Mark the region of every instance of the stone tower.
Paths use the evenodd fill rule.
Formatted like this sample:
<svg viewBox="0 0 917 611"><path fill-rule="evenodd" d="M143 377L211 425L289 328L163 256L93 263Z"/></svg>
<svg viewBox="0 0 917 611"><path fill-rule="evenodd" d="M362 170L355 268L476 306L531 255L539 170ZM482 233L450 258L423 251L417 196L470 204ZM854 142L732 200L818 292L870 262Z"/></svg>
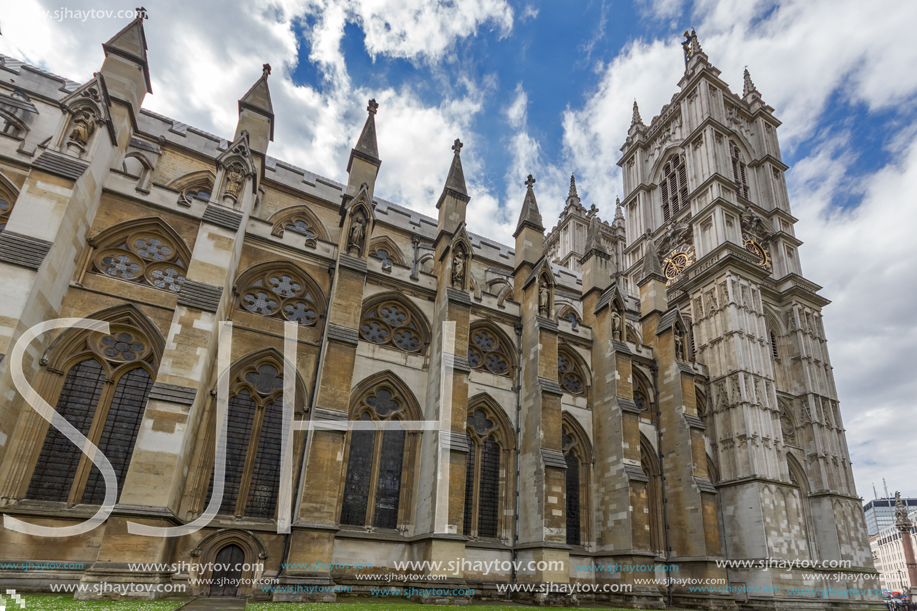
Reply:
<svg viewBox="0 0 917 611"><path fill-rule="evenodd" d="M685 72L675 96L647 126L643 123L635 102L633 120L618 163L623 173L627 235L632 237L624 254L625 285L632 290L639 285L644 306L648 268L659 300L679 309L686 327L685 350L710 374L705 400L697 404L698 429L704 427L708 467L722 510L724 556L737 559L848 560L852 566L871 568L864 519L856 494L820 311L829 301L817 294L820 287L802 276L794 228L777 135L778 121L745 70L742 94L733 93L709 60L693 31L685 40ZM730 569L730 580L760 586L800 584L799 574ZM674 555L691 554L675 544Z"/></svg>

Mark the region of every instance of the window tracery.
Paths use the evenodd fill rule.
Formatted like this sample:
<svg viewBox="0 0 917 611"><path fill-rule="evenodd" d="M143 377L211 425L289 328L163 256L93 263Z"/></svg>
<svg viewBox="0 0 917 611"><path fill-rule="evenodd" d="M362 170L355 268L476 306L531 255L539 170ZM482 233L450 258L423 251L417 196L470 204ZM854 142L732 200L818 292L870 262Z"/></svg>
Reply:
<svg viewBox="0 0 917 611"><path fill-rule="evenodd" d="M512 448L511 426L503 413L498 413L499 407L488 398L471 401L466 424L466 439L470 448L466 458L466 479L463 524L463 534L478 538L502 538L506 526L500 516L506 514L500 510L508 506L507 490L510 483L508 477L501 477L501 472L505 474L507 461Z"/></svg>
<svg viewBox="0 0 917 611"><path fill-rule="evenodd" d="M734 142L730 141L731 157L734 179L739 190L739 195L746 199L749 197L749 190L746 173L746 164L743 162L740 150Z"/></svg>
<svg viewBox="0 0 917 611"><path fill-rule="evenodd" d="M4 183L3 180L0 180L0 233L4 230L8 222L16 200L16 196L12 189L8 188Z"/></svg>
<svg viewBox="0 0 917 611"><path fill-rule="evenodd" d="M403 490L404 473L414 446L406 430L398 426L377 427L372 423L397 422L403 419L413 419L416 415L403 391L394 384L382 381L359 394L351 410L352 417L359 424L350 431L347 455L347 469L339 523L354 526L397 529L402 519L401 513Z"/></svg>
<svg viewBox="0 0 917 611"><path fill-rule="evenodd" d="M478 370L485 370L491 373L502 376L510 376L512 372L512 361L508 347L505 341L492 329L480 326L471 330L471 339L469 343L468 360L470 368Z"/></svg>
<svg viewBox="0 0 917 611"><path fill-rule="evenodd" d="M116 279L144 284L172 292L180 292L186 278L187 263L190 257L186 247L175 238L168 235L155 226L147 226L128 230L104 240L99 246L93 260L93 267L97 272Z"/></svg>
<svg viewBox="0 0 917 611"><path fill-rule="evenodd" d="M317 288L304 272L297 270L292 265L283 265L247 271L239 280L239 308L263 316L284 319L306 326L314 326L322 314L322 299Z"/></svg>
<svg viewBox="0 0 917 611"><path fill-rule="evenodd" d="M117 479L116 500L120 497L150 390L161 344L152 341L144 331L132 325L116 321L110 324L109 332L75 332L72 341L62 334L60 344L51 349L58 353L53 360L73 363L66 369L64 381L57 399L55 409L102 451L109 460ZM48 427L25 497L45 501L99 504L104 501L106 489L101 473L65 435L53 427ZM88 476L79 477L88 470Z"/></svg>
<svg viewBox="0 0 917 611"><path fill-rule="evenodd" d="M422 353L426 344L426 327L408 307L399 301L393 299L383 301L365 309L360 323L360 334L363 339L374 344L391 347L395 349L410 353Z"/></svg>
<svg viewBox="0 0 917 611"><path fill-rule="evenodd" d="M579 365L571 354L565 351L558 351L558 378L561 386L566 392L576 395L586 395L586 390L585 379Z"/></svg>

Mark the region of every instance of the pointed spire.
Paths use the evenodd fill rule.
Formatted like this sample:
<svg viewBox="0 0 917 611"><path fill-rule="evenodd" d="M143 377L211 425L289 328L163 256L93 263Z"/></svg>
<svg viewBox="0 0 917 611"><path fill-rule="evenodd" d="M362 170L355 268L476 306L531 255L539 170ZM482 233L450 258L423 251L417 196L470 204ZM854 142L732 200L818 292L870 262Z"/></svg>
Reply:
<svg viewBox="0 0 917 611"><path fill-rule="evenodd" d="M576 187L575 179L575 175L571 174L570 182L570 186L568 194L568 199L573 198L577 198L578 200L578 195Z"/></svg>
<svg viewBox="0 0 917 611"><path fill-rule="evenodd" d="M271 65L266 63L262 67L262 75L248 91L242 97L237 104L240 116L244 108L247 108L254 112L265 116L269 119L270 125L270 140L273 141L274 131L274 116L271 97L268 84L268 78L271 73Z"/></svg>
<svg viewBox="0 0 917 611"><path fill-rule="evenodd" d="M634 100L633 109L632 121L631 126L632 127L636 125L644 125L643 121L640 114L638 104L636 100Z"/></svg>
<svg viewBox="0 0 917 611"><path fill-rule="evenodd" d="M136 18L102 46L106 57L111 53L131 60L139 64L143 70L147 93L152 93L150 75L147 57L147 47L143 25L143 21L148 18L147 10L141 6L135 9Z"/></svg>
<svg viewBox="0 0 917 611"><path fill-rule="evenodd" d="M760 95L760 94L753 83L748 69L746 65L744 72L744 77L743 98L747 98L752 93Z"/></svg>
<svg viewBox="0 0 917 611"><path fill-rule="evenodd" d="M616 197L616 207L614 220L615 222L624 220L623 211L622 205L619 197Z"/></svg>
<svg viewBox="0 0 917 611"><path fill-rule="evenodd" d="M452 147L454 154L453 158L443 191L436 205L438 210L441 206L448 195L456 198L465 203L471 200L467 193L460 153L464 145L457 137Z"/></svg>
<svg viewBox="0 0 917 611"><path fill-rule="evenodd" d="M358 156L370 163L378 167L381 163L379 156L376 137L376 130L374 117L379 106L375 99L370 99L367 108L368 115L362 131L357 143L351 153L350 159L348 163L347 170L349 173L354 157Z"/></svg>
<svg viewBox="0 0 917 611"><path fill-rule="evenodd" d="M646 237L647 241L647 245L644 257L641 279L641 282L652 276L658 276L658 279L665 280L656 250L654 241L648 231Z"/></svg>
<svg viewBox="0 0 917 611"><path fill-rule="evenodd" d="M446 182L446 188L457 192L463 195L467 195L466 187L460 154L463 144L457 137L452 147L454 154L452 162Z"/></svg>
<svg viewBox="0 0 917 611"><path fill-rule="evenodd" d="M536 181L530 173L525 183L527 190L514 236L516 238L525 226L531 227L541 232L544 231L541 214L540 214L534 192L533 186Z"/></svg>

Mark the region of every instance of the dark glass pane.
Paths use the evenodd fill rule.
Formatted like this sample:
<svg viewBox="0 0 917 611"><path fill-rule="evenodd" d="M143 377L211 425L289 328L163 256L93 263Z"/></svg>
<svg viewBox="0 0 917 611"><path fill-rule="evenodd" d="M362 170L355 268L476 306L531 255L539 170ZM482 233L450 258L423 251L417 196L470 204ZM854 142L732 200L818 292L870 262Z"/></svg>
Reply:
<svg viewBox="0 0 917 611"><path fill-rule="evenodd" d="M118 488L116 500L120 497L141 423L145 406L153 381L150 375L143 369L135 369L123 375L117 385L99 444L100 451L109 459L116 475ZM104 501L105 491L105 484L100 471L93 465L82 499L82 503L100 504Z"/></svg>
<svg viewBox="0 0 917 611"><path fill-rule="evenodd" d="M463 534L471 536L472 522L473 501L476 445L472 438L466 433L469 449L466 459L466 477L464 506L463 527Z"/></svg>
<svg viewBox="0 0 917 611"><path fill-rule="evenodd" d="M396 528L397 524L405 441L406 432L398 428L397 430L386 430L383 435L375 503L374 526L382 528Z"/></svg>
<svg viewBox="0 0 917 611"><path fill-rule="evenodd" d="M239 491L243 475L244 466L256 409L255 403L247 390L243 390L229 400L228 413L225 478L224 491L219 513L228 514L234 514ZM213 490L213 470L207 496L208 504Z"/></svg>
<svg viewBox="0 0 917 611"><path fill-rule="evenodd" d="M30 499L53 501L66 501L81 457L81 452L58 430L49 426L39 458L26 495ZM72 367L66 377L56 409L71 424L84 435L88 434L105 380L105 375L101 364L93 359L87 359Z"/></svg>
<svg viewBox="0 0 917 611"><path fill-rule="evenodd" d="M572 545L581 545L580 532L580 489L579 462L573 452L569 452L566 457L567 470L566 471L566 543Z"/></svg>
<svg viewBox="0 0 917 611"><path fill-rule="evenodd" d="M478 525L478 536L497 538L498 524L499 494L500 448L491 435L482 446L481 456Z"/></svg>
<svg viewBox="0 0 917 611"><path fill-rule="evenodd" d="M340 523L343 524L364 526L366 521L366 513L372 469L372 459L374 451L375 431L371 430L352 430L351 437L348 464ZM368 414L364 413L360 420L365 421L371 420Z"/></svg>
<svg viewBox="0 0 917 611"><path fill-rule="evenodd" d="M248 501L245 514L251 516L273 518L275 513L280 482L280 474L281 452L280 441L283 429L283 405L282 400L278 399L265 408L263 420L248 497Z"/></svg>

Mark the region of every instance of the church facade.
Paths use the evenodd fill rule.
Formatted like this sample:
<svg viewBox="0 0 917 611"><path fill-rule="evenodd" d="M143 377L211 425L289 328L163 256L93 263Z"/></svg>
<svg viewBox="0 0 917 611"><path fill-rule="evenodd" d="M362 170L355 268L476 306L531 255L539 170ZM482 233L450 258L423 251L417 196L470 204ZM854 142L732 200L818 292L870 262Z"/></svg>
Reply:
<svg viewBox="0 0 917 611"><path fill-rule="evenodd" d="M0 355L0 560L10 563L51 562L46 571L0 570L0 582L21 591L47 591L51 583L185 584L194 595L253 595L272 582L275 600L331 600L335 594L304 594L304 587L348 586L357 594L397 573L395 561L431 561L404 585L474 589L476 598L506 598L505 584L597 586L597 591L518 592L514 597L549 605L594 599L632 607L867 609L878 605L878 596L815 593L825 587L878 588L852 472L821 317L827 301L801 272L773 114L746 74L743 95L733 94L692 35L686 43L686 71L672 100L647 127L636 109L620 158L625 193L610 224L580 203L573 180L564 216L547 237L530 175L512 248L475 235L466 224L467 194L457 139L434 220L374 196L380 166L373 100L342 184L268 156L275 122L268 85L270 66L238 102L239 122L230 140L142 109L151 87L142 18L104 44L105 63L88 83L75 83L6 57L0 58ZM226 577L211 567L232 560L241 567L228 591L193 582ZM115 491L89 457L97 446L117 476ZM765 571L751 565L769 560L818 566ZM97 526L84 528L107 497L118 502ZM74 446L54 410L93 446ZM213 502L215 463L223 462L224 494ZM292 488L282 483L281 462L292 456ZM167 530L179 536L142 535L136 525ZM217 516L198 529L192 527L212 504ZM295 431L282 447L285 408ZM286 504L293 521L287 532L277 523ZM789 596L788 588L811 588L809 596ZM718 585L708 591L689 590L687 583ZM749 561L727 569L723 560Z"/></svg>

